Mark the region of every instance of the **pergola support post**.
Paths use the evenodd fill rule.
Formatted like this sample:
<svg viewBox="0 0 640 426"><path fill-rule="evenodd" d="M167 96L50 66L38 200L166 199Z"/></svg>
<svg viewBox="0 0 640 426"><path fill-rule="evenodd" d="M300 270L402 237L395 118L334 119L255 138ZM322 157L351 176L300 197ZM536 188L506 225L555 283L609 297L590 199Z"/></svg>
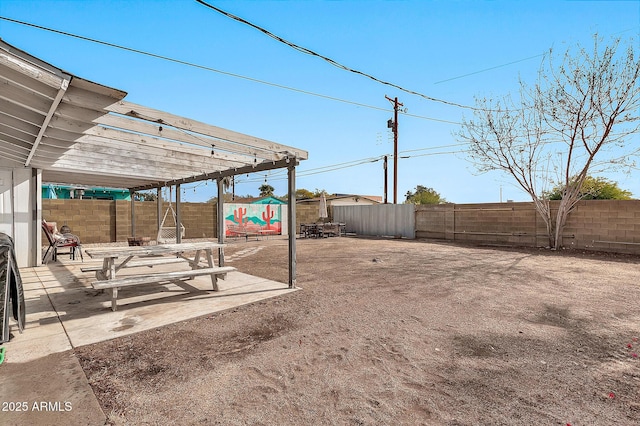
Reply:
<svg viewBox="0 0 640 426"><path fill-rule="evenodd" d="M216 180L217 184L218 200L216 205L217 207L217 227L218 243L224 244L225 240L225 230L224 207L224 191L223 178L219 178ZM224 266L224 251L221 247L218 251L218 261L220 267Z"/></svg>
<svg viewBox="0 0 640 426"><path fill-rule="evenodd" d="M176 243L182 243L181 226L181 188L180 184L176 184Z"/></svg>
<svg viewBox="0 0 640 426"><path fill-rule="evenodd" d="M291 164L288 168L288 239L289 281L289 288L294 289L296 286L296 199L295 195L296 191L295 178L295 165Z"/></svg>
<svg viewBox="0 0 640 426"><path fill-rule="evenodd" d="M135 238L136 234L135 212L135 192L134 190L130 190L131 211L131 237Z"/></svg>
<svg viewBox="0 0 640 426"><path fill-rule="evenodd" d="M157 209L157 228L158 232L160 232L162 217L162 188L158 186L157 191L156 197Z"/></svg>

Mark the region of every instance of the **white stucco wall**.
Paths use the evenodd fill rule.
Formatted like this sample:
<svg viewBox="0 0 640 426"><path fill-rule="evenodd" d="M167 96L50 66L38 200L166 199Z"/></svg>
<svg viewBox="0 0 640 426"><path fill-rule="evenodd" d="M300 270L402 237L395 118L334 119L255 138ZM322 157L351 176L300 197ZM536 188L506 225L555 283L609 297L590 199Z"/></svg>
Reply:
<svg viewBox="0 0 640 426"><path fill-rule="evenodd" d="M6 233L13 238L14 242L17 262L19 267L36 266L41 263L40 255L41 239L40 225L41 217L41 172L34 174L33 168L12 168L0 166L0 232Z"/></svg>
<svg viewBox="0 0 640 426"><path fill-rule="evenodd" d="M0 231L8 235L13 236L13 191L12 192L13 184L13 174L11 169L6 169L0 168Z"/></svg>

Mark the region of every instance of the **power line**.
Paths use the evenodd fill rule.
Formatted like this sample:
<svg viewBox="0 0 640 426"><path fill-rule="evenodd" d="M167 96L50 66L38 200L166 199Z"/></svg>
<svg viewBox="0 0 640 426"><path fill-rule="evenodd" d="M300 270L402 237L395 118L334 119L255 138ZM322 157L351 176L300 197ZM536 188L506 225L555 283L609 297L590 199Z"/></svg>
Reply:
<svg viewBox="0 0 640 426"><path fill-rule="evenodd" d="M370 157L347 162L324 166L296 172L297 177L302 177L335 171L375 162L382 160L385 156L393 157L392 153L374 157ZM465 149L433 152L429 152L420 154L401 155L407 153L465 146L470 145L467 143L458 143L452 144L401 151L398 152L398 159L408 159L422 157L441 155L448 155L470 153L472 149ZM277 171L268 178L272 180L285 180L287 177L283 175L284 171ZM548 145L564 142L561 140L548 140L541 142L541 145ZM260 182L262 178L250 178L240 183Z"/></svg>
<svg viewBox="0 0 640 426"><path fill-rule="evenodd" d="M386 81L380 79L368 73L351 68L340 63L328 57L284 39L259 26L210 4L202 0L194 0L197 2L223 15L236 21L249 26L261 32L269 37L294 49L302 53L317 57L340 69L363 76L381 84L393 87L404 92L418 96L430 101L437 102L452 106L473 110L479 110L477 108L461 104L436 98L411 90L405 88L399 85Z"/></svg>
<svg viewBox="0 0 640 426"><path fill-rule="evenodd" d="M379 161L383 159L385 155L393 157L390 153L379 156L360 159L347 162L324 166L296 172L297 177L303 177L345 169ZM454 144L400 151L398 159L407 159L432 156L463 154L471 152L471 149L465 149L433 152L429 152L420 154L400 155L404 153L438 149L469 145L466 143ZM269 180L275 181L286 180L288 176L284 176L283 172L279 171L269 176ZM241 181L237 180L236 183L253 183L262 182L262 177L250 178ZM551 140L540 143L546 145L564 142L560 140Z"/></svg>
<svg viewBox="0 0 640 426"><path fill-rule="evenodd" d="M444 145L439 146L429 147L420 148L409 150L404 150L399 152L400 154L405 153L411 152L422 151L438 149L454 147L459 146L466 146L469 144L465 142L466 143L460 143Z"/></svg>
<svg viewBox="0 0 640 426"><path fill-rule="evenodd" d="M296 177L302 177L335 171L375 162L379 161L385 156L380 156L376 157L371 157L352 161L344 163L340 163L332 165L324 166L312 169L297 171L296 173ZM284 176L280 173L275 173L269 177L268 180L286 180L288 176ZM240 182L241 183L261 182L262 178L257 177L253 178L248 178Z"/></svg>
<svg viewBox="0 0 640 426"><path fill-rule="evenodd" d="M481 73L503 67L526 61L528 60L546 56L550 52L551 48L544 53L513 61L506 63L483 69L469 73L446 79L434 82L434 84L439 84L444 82L448 82L454 80ZM623 30L612 34L614 35L637 30L637 28L630 28Z"/></svg>
<svg viewBox="0 0 640 426"><path fill-rule="evenodd" d="M206 66L145 51L108 42L103 41L92 38L71 33L1 16L0 20L4 20L10 22L78 39L146 56L195 68L257 83L290 91L316 97L375 110L387 112L391 112L392 110L332 96L326 95L263 80L213 68ZM412 114L404 113L404 115L415 118L457 125L461 125L463 123Z"/></svg>
<svg viewBox="0 0 640 426"><path fill-rule="evenodd" d="M546 55L546 53L544 53L522 59L503 64L491 67L458 76L438 81L433 84L439 84L445 82L447 82L458 79L477 74L492 70L510 65L525 61L539 57L542 57Z"/></svg>

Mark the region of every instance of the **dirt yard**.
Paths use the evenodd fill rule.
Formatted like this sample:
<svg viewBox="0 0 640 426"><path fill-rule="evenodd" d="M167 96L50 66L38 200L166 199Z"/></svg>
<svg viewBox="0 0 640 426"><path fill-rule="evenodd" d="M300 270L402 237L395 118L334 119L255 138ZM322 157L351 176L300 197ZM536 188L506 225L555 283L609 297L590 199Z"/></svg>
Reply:
<svg viewBox="0 0 640 426"><path fill-rule="evenodd" d="M237 425L332 424L376 425L399 424L453 425L640 425L640 278L639 257L470 247L419 241L350 238L334 238L321 240L298 240L298 292L183 323L77 349L77 353L105 413L113 424ZM225 253L239 271L287 282L287 244L283 239L259 242L235 242Z"/></svg>

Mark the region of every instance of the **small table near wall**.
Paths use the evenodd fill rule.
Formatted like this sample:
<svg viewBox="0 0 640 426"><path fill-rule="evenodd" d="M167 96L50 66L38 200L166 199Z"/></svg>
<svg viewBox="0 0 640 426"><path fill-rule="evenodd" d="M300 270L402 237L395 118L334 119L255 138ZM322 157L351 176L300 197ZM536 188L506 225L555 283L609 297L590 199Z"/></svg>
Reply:
<svg viewBox="0 0 640 426"><path fill-rule="evenodd" d="M261 229L257 231L260 236L266 236L268 240L268 237L270 235L274 235L276 234L276 230L272 229Z"/></svg>
<svg viewBox="0 0 640 426"><path fill-rule="evenodd" d="M300 233L301 237L308 238L312 237L316 238L318 237L341 236L345 236L346 223L329 222L325 223L320 223L300 224Z"/></svg>

